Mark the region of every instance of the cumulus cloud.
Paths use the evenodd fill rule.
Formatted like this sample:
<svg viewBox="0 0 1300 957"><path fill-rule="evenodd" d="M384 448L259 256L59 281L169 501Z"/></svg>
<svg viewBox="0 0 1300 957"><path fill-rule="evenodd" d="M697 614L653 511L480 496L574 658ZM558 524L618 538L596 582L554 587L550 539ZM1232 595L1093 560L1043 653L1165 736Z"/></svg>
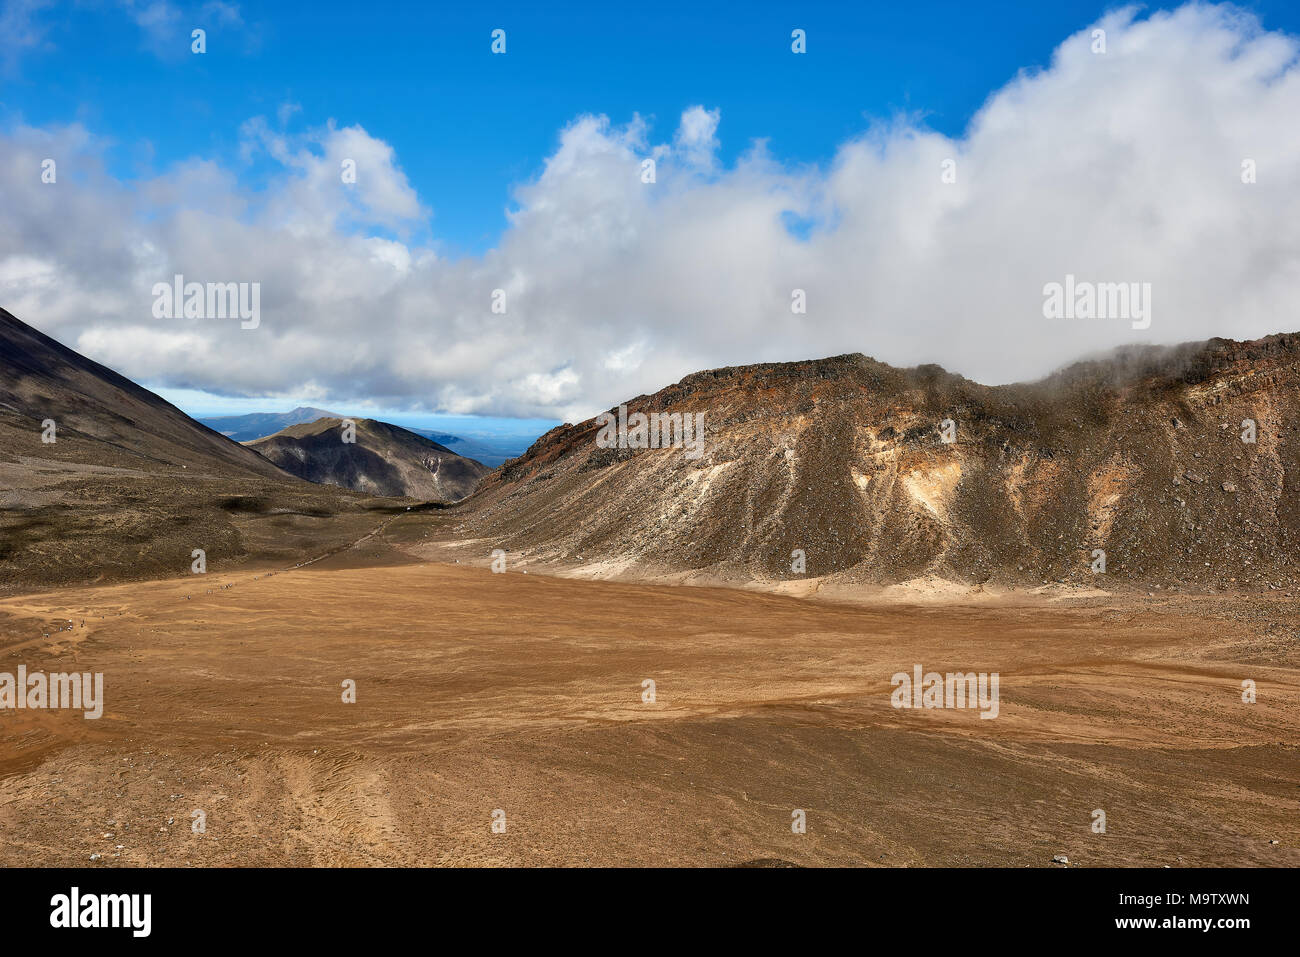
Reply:
<svg viewBox="0 0 1300 957"><path fill-rule="evenodd" d="M684 159L692 165L704 168L712 167L719 144L715 135L720 121L720 110L707 110L701 106L695 106L686 110L682 115L681 122L675 137L675 145Z"/></svg>
<svg viewBox="0 0 1300 957"><path fill-rule="evenodd" d="M1104 17L1106 53L1093 53L1092 26L1064 40L1044 70L1023 73L992 95L959 138L942 136L910 117L868 127L821 167L791 166L754 143L730 166L718 162L719 110L691 105L661 143L639 118L622 126L592 115L574 118L535 177L516 188L509 224L497 247L475 258L448 260L417 240L432 222L390 146L356 125L290 136L254 119L241 130L246 152L276 164L272 183L253 190L236 171L196 159L145 182L118 183L102 170L98 140L85 128L13 129L0 139L0 305L129 376L160 385L238 395L310 395L341 404L368 399L387 407L577 419L706 367L862 351L898 365L933 361L986 383L1035 377L1079 356L1133 341L1173 342L1221 335L1242 338L1300 329L1293 302L1300 277L1300 45L1234 8L1195 5L1141 19L1125 10ZM262 322L254 331L225 320L154 320L150 287L178 272L195 281L256 281L262 284ZM1117 320L1047 320L1042 288L1069 275L1095 282L1150 282L1153 321L1146 331ZM40 184L41 158L59 157L58 185ZM792 290L806 291L807 314L791 313ZM657 159L656 183L642 183L641 162ZM356 160L356 184L341 182L340 164ZM1257 183L1242 183L1242 163L1255 163ZM496 289L505 294L505 314L491 311Z"/></svg>

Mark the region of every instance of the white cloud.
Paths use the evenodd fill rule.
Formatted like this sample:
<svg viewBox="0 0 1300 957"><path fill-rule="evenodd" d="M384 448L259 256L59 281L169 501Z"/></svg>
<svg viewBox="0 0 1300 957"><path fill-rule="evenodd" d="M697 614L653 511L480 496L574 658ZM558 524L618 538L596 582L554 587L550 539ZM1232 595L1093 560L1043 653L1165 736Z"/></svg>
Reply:
<svg viewBox="0 0 1300 957"><path fill-rule="evenodd" d="M0 7L0 69L9 72L15 68L22 55L29 50L38 47L45 41L46 29L39 21L38 12L51 6L52 0L6 0Z"/></svg>
<svg viewBox="0 0 1300 957"><path fill-rule="evenodd" d="M224 2L220 0L210 0L201 7L202 16L224 25L242 26L244 22L238 5Z"/></svg>
<svg viewBox="0 0 1300 957"><path fill-rule="evenodd" d="M719 111L690 106L667 142L654 143L639 117L623 127L593 115L575 118L536 177L516 189L509 227L496 248L479 257L449 261L418 241L431 217L401 170L392 148L357 125L293 135L253 120L243 130L246 154L271 160L280 172L264 190L245 187L236 171L197 159L144 183L118 183L100 169L98 142L81 128L12 131L0 139L0 290L11 311L130 376L163 385L240 395L310 394L324 405L370 400L382 406L576 419L704 368L862 351L898 365L933 361L987 383L1035 377L1086 353L1129 342L1255 336L1300 328L1294 305L1300 272L1300 81L1295 38L1262 32L1252 18L1230 8L1193 6L1139 20L1123 10L1106 16L1107 54L1091 54L1091 26L1064 41L1045 70L1021 75L992 95L961 138L950 139L906 118L862 131L821 168L783 165L757 143L733 166L718 162ZM224 321L151 319L149 287L179 271L195 281L260 281L263 321L255 331ZM1155 312L1146 333L1123 321L1043 319L1042 287L1071 273L1088 280L1151 282ZM40 159L60 157L59 184L40 184ZM642 184L639 164L648 155L658 159L657 183ZM789 311L794 288L807 290L807 315ZM340 162L356 160L357 184L341 183ZM1258 183L1240 182L1244 159L1257 162ZM507 292L506 314L490 311L494 288ZM956 160L956 183L942 182L942 163ZM791 214L810 227L795 236L785 225Z"/></svg>
<svg viewBox="0 0 1300 957"><path fill-rule="evenodd" d="M161 59L178 59L191 54L192 30L201 27L210 37L214 34L239 37L239 47L245 47L258 42L257 30L251 30L244 20L238 5L214 0L202 4L167 0L117 0L119 8L141 29L144 46Z"/></svg>
<svg viewBox="0 0 1300 957"><path fill-rule="evenodd" d="M157 53L164 53L169 44L176 45L181 42L181 33L180 29L182 17L180 9L166 0L121 0L122 7L145 35L146 41ZM188 52L188 43L184 43L185 48Z"/></svg>
<svg viewBox="0 0 1300 957"><path fill-rule="evenodd" d="M716 134L720 119L720 110L709 111L700 106L694 106L683 112L680 125L675 138L675 144L689 164L705 168L711 167L715 161L715 155L719 145Z"/></svg>

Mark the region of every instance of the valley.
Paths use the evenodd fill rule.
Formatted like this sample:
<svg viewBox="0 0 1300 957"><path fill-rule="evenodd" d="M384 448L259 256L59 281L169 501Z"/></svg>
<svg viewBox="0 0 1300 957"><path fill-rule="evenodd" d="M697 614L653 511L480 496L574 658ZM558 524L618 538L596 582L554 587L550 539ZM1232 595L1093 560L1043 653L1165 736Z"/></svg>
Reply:
<svg viewBox="0 0 1300 957"><path fill-rule="evenodd" d="M400 515L356 546L299 569L268 568L19 595L0 600L4 663L104 674L105 715L98 721L58 711L0 712L0 840L7 865L693 865L1048 866L1060 854L1074 866L1300 865L1300 656L1295 609L1285 600L1006 595L958 601L825 601L735 589L584 580L425 559L430 515ZM990 722L976 710L900 710L891 706L891 676L921 663L937 671L1000 672L1000 715ZM42 624L68 619L79 627L41 639ZM1258 700L1243 703L1241 681L1257 682ZM794 811L806 812L806 834L791 831ZM356 703L343 703L344 681L354 682ZM1105 811L1105 834L1091 829L1097 809ZM206 832L191 830L194 810L203 811ZM505 833L491 830L495 812L504 812Z"/></svg>
<svg viewBox="0 0 1300 957"><path fill-rule="evenodd" d="M1294 600L1298 502L1293 435L1300 342L1294 335L1143 350L1073 365L1044 382L987 388L931 366L897 370L862 355L705 371L619 405L620 420L703 423L687 443L600 442L600 417L555 428L495 471L390 423L287 413L303 420L243 445L198 423L155 395L0 311L0 846L6 866L706 865L1098 867L1293 866L1300 862L1300 623ZM60 689L59 707L15 707L33 678ZM63 706L74 686L94 691L81 710Z"/></svg>

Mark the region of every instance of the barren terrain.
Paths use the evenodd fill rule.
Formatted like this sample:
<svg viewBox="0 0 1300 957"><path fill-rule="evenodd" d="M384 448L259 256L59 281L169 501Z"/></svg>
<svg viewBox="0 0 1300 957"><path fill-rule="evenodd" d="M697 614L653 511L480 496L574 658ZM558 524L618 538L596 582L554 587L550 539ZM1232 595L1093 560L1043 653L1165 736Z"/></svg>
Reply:
<svg viewBox="0 0 1300 957"><path fill-rule="evenodd" d="M293 571L264 569L18 595L0 601L4 670L103 671L107 705L100 721L56 711L0 711L0 863L131 865L716 865L787 862L804 865L1048 865L1060 853L1075 865L1300 865L1300 661L1293 605L1276 597L1052 598L1024 593L970 601L827 601L732 589L583 580L415 560L391 543L420 540L428 525L420 514L396 518L356 548ZM894 710L889 676L917 664L927 669L1000 672L1000 716L983 721L976 710ZM1242 703L1241 681L1257 681L1258 701ZM793 810L807 812L807 834L791 832ZM1107 812L1106 834L1091 831L1093 809ZM192 810L206 812L206 833L191 832ZM341 701L344 679L356 681L356 704ZM656 701L642 702L642 680L656 682ZM505 811L505 834L490 829L495 810Z"/></svg>
<svg viewBox="0 0 1300 957"><path fill-rule="evenodd" d="M1195 590L1292 591L1299 587L1300 476L1294 423L1300 419L1300 336L1287 334L1241 343L1217 339L1171 347L1141 347L1074 364L1039 382L986 387L932 365L899 369L858 354L809 361L747 365L694 373L652 395L626 399L627 417L703 415L704 440L696 458L683 447L663 447L662 420L655 445L602 443L597 419L557 427L487 478L457 511L463 534L553 562L592 562L764 582L799 580L791 556L802 551L807 574L850 584L886 585L924 576L1008 588L1090 583L1097 551L1105 552L1107 581L1146 592L1173 586Z"/></svg>
<svg viewBox="0 0 1300 957"><path fill-rule="evenodd" d="M699 372L632 406L708 415L702 458L671 448L602 448L593 421L553 430L454 506L307 483L195 421L156 396L0 311L0 689L17 673L103 673L105 713L0 707L0 865L842 865L1163 866L1300 864L1300 641L1294 600L1300 497L1294 433L1300 337L1194 344L1081 363L1040 384L986 388L931 367L900 371L860 356ZM999 674L999 715L983 720L978 709L894 709L891 677L913 671ZM206 556L206 574L188 574L196 548ZM951 444L936 431L946 417L958 425Z"/></svg>

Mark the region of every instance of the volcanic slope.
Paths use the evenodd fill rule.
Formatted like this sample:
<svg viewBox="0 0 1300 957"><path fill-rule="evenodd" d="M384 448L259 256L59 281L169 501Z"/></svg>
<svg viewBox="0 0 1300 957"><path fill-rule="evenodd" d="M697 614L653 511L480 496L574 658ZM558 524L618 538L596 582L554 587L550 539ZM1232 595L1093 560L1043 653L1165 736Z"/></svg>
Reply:
<svg viewBox="0 0 1300 957"><path fill-rule="evenodd" d="M479 462L460 456L438 443L400 427L370 419L353 419L355 441L347 441L343 418L323 418L314 422L291 426L271 436L247 444L285 470L312 482L339 486L374 495L418 498L442 502L457 501L471 494L490 469Z"/></svg>
<svg viewBox="0 0 1300 957"><path fill-rule="evenodd" d="M254 413L238 415L207 417L196 420L236 442L244 443L271 435L289 426L310 422L327 417L341 417L336 413L312 407L298 407L286 413Z"/></svg>
<svg viewBox="0 0 1300 957"><path fill-rule="evenodd" d="M324 490L299 480L256 453L195 422L165 400L0 310L0 591L104 580L139 579L190 573L194 549L203 549L210 568L231 567L256 556L283 561L362 533L378 521L371 504L339 490ZM328 528L330 520L345 513L351 517Z"/></svg>
<svg viewBox="0 0 1300 957"><path fill-rule="evenodd" d="M162 398L113 371L73 351L0 309L0 425L5 441L1 447L11 458L24 453L35 454L55 470L61 462L74 469L92 465L166 471L180 467L211 473L280 479L286 478L272 463L194 421ZM54 422L53 442L42 440L46 419Z"/></svg>
<svg viewBox="0 0 1300 957"><path fill-rule="evenodd" d="M929 365L902 370L857 354L819 360L710 370L626 403L631 413L705 413L703 455L692 459L684 448L601 448L596 419L556 428L484 481L477 495L444 516L446 536L480 551L489 545L536 561L577 566L592 574L702 573L745 581L828 577L848 583L890 583L929 577L967 583L1031 587L1058 582L1137 586L1289 588L1296 584L1300 494L1295 423L1300 422L1300 335L1279 335L1244 343L1220 339L1174 347L1135 347L1074 365L1036 383L987 387Z"/></svg>

